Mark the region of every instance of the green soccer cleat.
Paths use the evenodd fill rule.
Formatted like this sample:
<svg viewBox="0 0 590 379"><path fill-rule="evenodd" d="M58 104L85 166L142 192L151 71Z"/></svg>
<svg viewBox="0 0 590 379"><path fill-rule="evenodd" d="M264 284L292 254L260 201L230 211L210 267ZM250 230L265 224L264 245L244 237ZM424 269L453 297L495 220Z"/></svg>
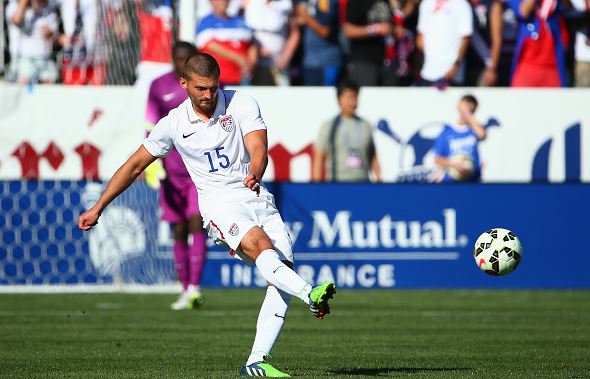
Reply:
<svg viewBox="0 0 590 379"><path fill-rule="evenodd" d="M333 298L333 296L336 292L336 287L334 283L330 281L327 281L322 284L312 289L309 295L310 302L309 306L310 310L318 319L322 320L325 315L330 314L330 308L328 302L329 299Z"/></svg>
<svg viewBox="0 0 590 379"><path fill-rule="evenodd" d="M264 361L259 361L247 366L243 366L241 369L241 376L246 377L250 376L267 377L290 377L290 375L280 371L268 363Z"/></svg>
<svg viewBox="0 0 590 379"><path fill-rule="evenodd" d="M190 284L187 290L187 294L188 300L187 309L194 309L203 304L204 300L203 295L199 287L191 285Z"/></svg>

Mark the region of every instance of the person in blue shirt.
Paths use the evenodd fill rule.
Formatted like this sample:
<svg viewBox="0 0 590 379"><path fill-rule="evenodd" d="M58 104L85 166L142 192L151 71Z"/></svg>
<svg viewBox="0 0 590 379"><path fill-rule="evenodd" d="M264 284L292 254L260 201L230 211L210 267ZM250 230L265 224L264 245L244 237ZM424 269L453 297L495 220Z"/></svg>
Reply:
<svg viewBox="0 0 590 379"><path fill-rule="evenodd" d="M460 100L458 104L459 119L454 124L446 124L443 130L434 143L435 164L440 168L439 175L434 175L433 181L451 182L462 181L476 182L480 180L481 176L481 164L478 149L478 143L486 138L486 130L482 124L475 118L474 114L478 105L477 99L471 95L465 95Z"/></svg>
<svg viewBox="0 0 590 379"><path fill-rule="evenodd" d="M303 84L309 86L336 86L341 76L343 57L339 42L339 5L338 0L296 0L296 12L298 24L303 27Z"/></svg>

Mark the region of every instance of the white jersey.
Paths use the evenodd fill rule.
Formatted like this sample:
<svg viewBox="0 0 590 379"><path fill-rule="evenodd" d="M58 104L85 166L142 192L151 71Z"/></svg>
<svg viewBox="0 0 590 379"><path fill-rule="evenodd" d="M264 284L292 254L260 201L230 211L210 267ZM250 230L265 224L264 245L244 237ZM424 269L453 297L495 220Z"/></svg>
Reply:
<svg viewBox="0 0 590 379"><path fill-rule="evenodd" d="M417 30L424 35L424 63L421 72L422 78L432 81L440 80L452 66L457 58L463 37L471 36L473 29L472 9L466 0L425 0L420 3Z"/></svg>
<svg viewBox="0 0 590 379"><path fill-rule="evenodd" d="M158 122L143 144L149 153L156 157L165 157L174 146L180 154L190 175L198 190L199 198L204 200L208 194L218 195L226 190L237 189L253 192L242 184L249 171L250 157L244 143L244 136L250 132L258 130L265 130L266 126L261 116L257 102L250 96L233 91L219 89L217 97L217 103L213 114L208 122L202 120L194 110L190 99L186 100Z"/></svg>

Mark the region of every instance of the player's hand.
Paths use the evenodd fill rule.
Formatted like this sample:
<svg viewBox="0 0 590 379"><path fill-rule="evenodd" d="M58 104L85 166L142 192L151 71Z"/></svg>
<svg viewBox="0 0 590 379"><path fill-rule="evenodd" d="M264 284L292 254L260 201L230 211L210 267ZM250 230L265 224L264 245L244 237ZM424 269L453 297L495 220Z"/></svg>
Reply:
<svg viewBox="0 0 590 379"><path fill-rule="evenodd" d="M255 175L250 173L243 181L244 185L249 188L256 193L258 197L260 193L260 185L259 181L256 177Z"/></svg>
<svg viewBox="0 0 590 379"><path fill-rule="evenodd" d="M78 224L79 228L84 231L88 231L89 230L98 223L98 220L100 216L100 212L99 211L94 209L94 207L85 212L79 217Z"/></svg>

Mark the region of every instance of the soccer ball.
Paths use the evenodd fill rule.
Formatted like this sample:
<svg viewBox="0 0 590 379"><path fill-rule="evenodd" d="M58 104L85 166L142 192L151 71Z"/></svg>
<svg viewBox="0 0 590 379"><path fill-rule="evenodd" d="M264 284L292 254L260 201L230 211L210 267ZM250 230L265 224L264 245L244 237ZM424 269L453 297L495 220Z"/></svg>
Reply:
<svg viewBox="0 0 590 379"><path fill-rule="evenodd" d="M474 251L474 258L476 263L480 269L488 274L495 276L500 276L508 274L515 270L520 262L522 255L522 246L517 236L509 230L501 228L495 228L482 233L475 242Z"/></svg>
<svg viewBox="0 0 590 379"><path fill-rule="evenodd" d="M460 171L454 167L449 167L448 172L449 176L458 181L465 181L469 179L473 176L475 169L475 165L473 159L469 155L463 154L455 154L450 157L449 161L456 164L457 163L461 165L465 172Z"/></svg>

